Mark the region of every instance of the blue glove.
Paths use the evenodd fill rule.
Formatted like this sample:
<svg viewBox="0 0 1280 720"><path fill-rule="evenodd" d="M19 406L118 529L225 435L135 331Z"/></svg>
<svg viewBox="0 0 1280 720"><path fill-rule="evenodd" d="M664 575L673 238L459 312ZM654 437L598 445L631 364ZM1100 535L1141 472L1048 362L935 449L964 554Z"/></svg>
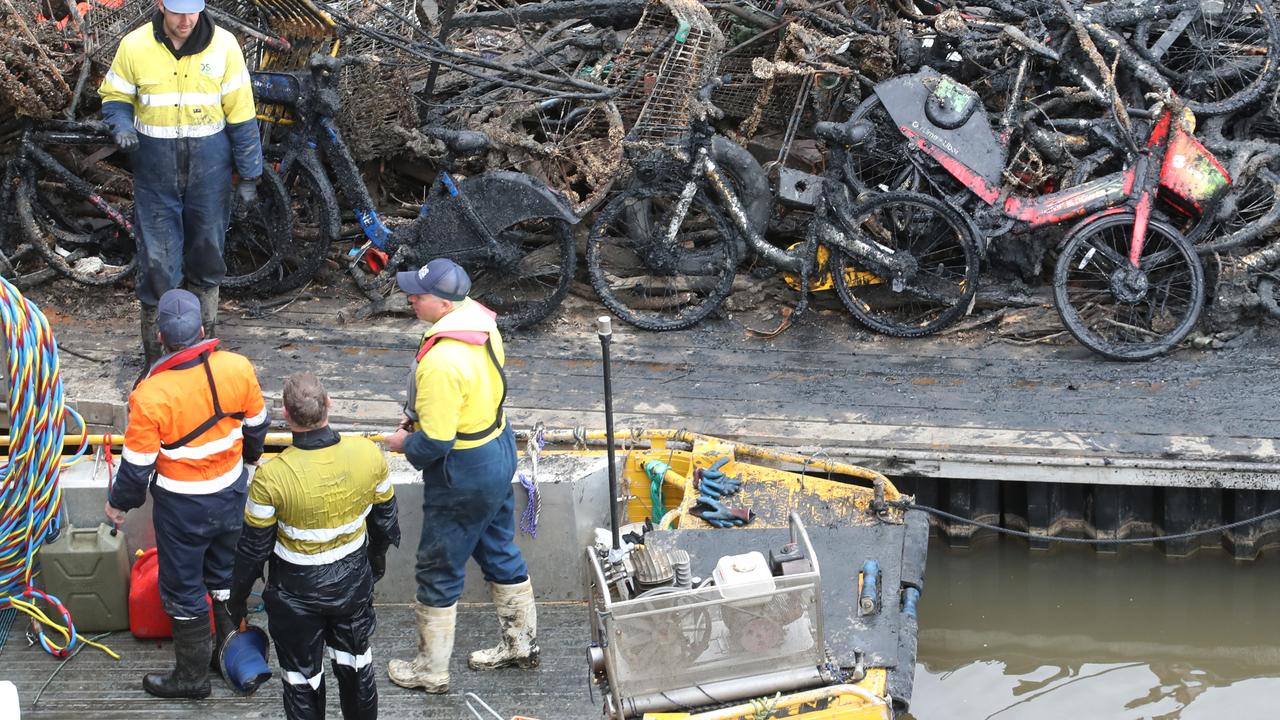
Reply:
<svg viewBox="0 0 1280 720"><path fill-rule="evenodd" d="M719 469L729 462L729 456L719 460L709 468L700 470L696 473L697 477L697 486L702 493L711 497L718 498L734 494L741 489L742 483L740 478L728 477Z"/></svg>
<svg viewBox="0 0 1280 720"><path fill-rule="evenodd" d="M699 517L715 527L724 528L746 525L754 519L754 513L748 507L727 507L717 499L706 495L700 495L696 505L690 511L694 516Z"/></svg>

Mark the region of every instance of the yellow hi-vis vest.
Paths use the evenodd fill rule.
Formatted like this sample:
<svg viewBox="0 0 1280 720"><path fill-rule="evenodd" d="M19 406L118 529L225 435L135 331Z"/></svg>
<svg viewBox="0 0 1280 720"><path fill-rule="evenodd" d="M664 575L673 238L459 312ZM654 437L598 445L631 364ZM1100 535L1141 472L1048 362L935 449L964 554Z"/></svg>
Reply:
<svg viewBox="0 0 1280 720"><path fill-rule="evenodd" d="M256 115L250 80L241 49L233 35L221 28L215 26L209 46L200 53L177 58L154 36L153 24L149 22L130 33L121 41L112 64L99 89L102 102L125 102L134 105L135 129L141 134L156 138L194 138L211 136L221 131L227 123L236 124L253 119Z"/></svg>

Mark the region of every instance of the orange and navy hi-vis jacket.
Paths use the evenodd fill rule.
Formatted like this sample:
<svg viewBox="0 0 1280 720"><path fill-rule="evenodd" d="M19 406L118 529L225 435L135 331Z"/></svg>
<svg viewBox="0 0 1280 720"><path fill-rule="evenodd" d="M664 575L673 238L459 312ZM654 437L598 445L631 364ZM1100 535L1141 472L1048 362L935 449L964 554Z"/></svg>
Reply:
<svg viewBox="0 0 1280 720"><path fill-rule="evenodd" d="M124 511L141 506L153 476L155 487L181 495L210 495L236 485L243 488L246 477L244 464L259 459L270 422L258 381L249 360L239 354L214 350L217 341L208 341L164 361L134 389L129 398L129 411L122 462L108 501L115 507ZM197 433L205 423L211 426ZM211 422L220 413L221 419Z"/></svg>

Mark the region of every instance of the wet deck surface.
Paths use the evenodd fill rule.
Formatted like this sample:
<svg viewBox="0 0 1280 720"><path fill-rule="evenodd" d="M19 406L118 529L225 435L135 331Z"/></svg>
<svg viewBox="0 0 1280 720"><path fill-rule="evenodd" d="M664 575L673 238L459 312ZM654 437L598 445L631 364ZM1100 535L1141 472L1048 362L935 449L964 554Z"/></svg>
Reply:
<svg viewBox="0 0 1280 720"><path fill-rule="evenodd" d="M430 720L457 720L474 717L465 706L464 693L473 692L506 718L520 713L543 720L569 720L599 716L599 703L588 695L585 655L587 633L585 605L573 603L539 603L541 662L539 669L474 672L466 668L467 653L497 642L497 622L491 605L460 605L458 630L451 668L451 691L438 697L396 687L385 677L386 662L393 657L409 658L417 647L411 605L378 605L378 630L372 645L378 675L379 717ZM142 718L203 718L221 720L283 717L280 677L274 651L270 654L274 677L250 697L237 696L218 678L214 678L212 696L202 701L162 700L148 696L141 688L141 675L172 668L173 656L170 641L137 641L127 632L116 632L103 641L123 657L118 663L94 648L85 648L49 681L60 662L37 647L27 648L21 623L16 623L13 632L0 652L0 676L16 684L24 720L82 718L98 720L132 720ZM340 717L336 683L326 668L329 717ZM265 614L253 614L250 622L266 626ZM36 695L48 680L48 685L35 703Z"/></svg>
<svg viewBox="0 0 1280 720"><path fill-rule="evenodd" d="M940 337L907 340L884 337L859 329L842 310L827 308L772 340L748 336L746 326L767 327L778 320L747 313L724 315L689 331L659 334L637 331L616 321L612 348L616 418L622 427L680 427L734 439L794 447L826 448L825 452L892 463L894 454L934 457L1080 457L1107 464L1128 458L1203 462L1271 463L1280 429L1280 409L1270 390L1280 384L1280 333L1265 326L1250 331L1231 349L1207 350L1184 347L1166 357L1140 364L1107 363L1068 339L1026 346L1003 341L987 328ZM340 318L358 303L340 290L326 297L312 290L290 303L265 309L231 300L224 303L219 337L255 362L266 394L277 400L285 375L305 368L322 376L334 399L334 423L371 429L392 428L403 398L406 368L423 326L404 314L344 323ZM603 310L596 304L571 295L563 312L539 328L508 335L509 413L520 427L541 419L548 427L604 426L599 344L592 321ZM123 423L123 403L138 368L136 305L126 290L100 306L64 314L55 285L30 293L48 309L60 344L67 396L102 420Z"/></svg>

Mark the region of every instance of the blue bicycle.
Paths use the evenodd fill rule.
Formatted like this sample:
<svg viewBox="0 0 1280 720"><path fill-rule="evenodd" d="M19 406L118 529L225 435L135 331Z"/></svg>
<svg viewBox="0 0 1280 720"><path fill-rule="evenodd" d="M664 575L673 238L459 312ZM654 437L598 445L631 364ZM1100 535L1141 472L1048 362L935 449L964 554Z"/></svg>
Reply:
<svg viewBox="0 0 1280 720"><path fill-rule="evenodd" d="M452 173L457 159L485 152L490 142L484 133L432 127L419 129L422 134L442 142L447 150L417 218L393 229L378 215L367 188L334 120L341 106L336 81L343 66L377 62L365 56L335 57L312 55L308 72L253 72L253 87L257 101L287 108L291 116L287 124L269 116L265 144L289 192L295 216L294 250L275 279L277 292L293 289L307 282L318 269L340 230L339 192L363 231L363 243L346 254L345 264L361 290L374 302L359 313L365 315L403 304L395 294L394 272L418 266L435 257L448 257L467 268L473 279L472 297L497 312L499 325L506 329L533 325L553 312L566 295L573 275L575 259L573 227L579 221L566 200L539 180L524 173L491 170L460 180ZM270 136L278 130L285 136L276 143ZM330 179L330 170L337 181L337 193Z"/></svg>

